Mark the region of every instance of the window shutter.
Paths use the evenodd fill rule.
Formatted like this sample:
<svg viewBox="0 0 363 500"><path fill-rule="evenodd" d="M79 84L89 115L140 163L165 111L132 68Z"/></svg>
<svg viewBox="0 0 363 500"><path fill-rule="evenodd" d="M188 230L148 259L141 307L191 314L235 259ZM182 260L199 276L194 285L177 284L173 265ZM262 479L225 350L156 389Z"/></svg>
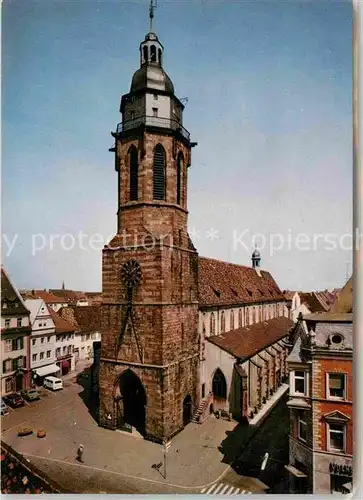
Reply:
<svg viewBox="0 0 363 500"><path fill-rule="evenodd" d="M154 155L153 176L153 198L156 200L165 200L165 152L163 147L159 143L155 149Z"/></svg>
<svg viewBox="0 0 363 500"><path fill-rule="evenodd" d="M16 358L12 360L12 370L15 371L16 371L18 366L18 362L17 358Z"/></svg>

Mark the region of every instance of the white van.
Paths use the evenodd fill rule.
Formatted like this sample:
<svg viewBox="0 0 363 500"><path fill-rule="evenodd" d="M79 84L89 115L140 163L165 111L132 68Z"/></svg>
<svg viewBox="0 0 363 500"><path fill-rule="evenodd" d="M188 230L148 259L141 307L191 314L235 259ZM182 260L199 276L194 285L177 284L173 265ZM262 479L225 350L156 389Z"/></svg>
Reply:
<svg viewBox="0 0 363 500"><path fill-rule="evenodd" d="M43 386L53 390L58 390L63 389L63 382L61 379L51 376L44 378Z"/></svg>

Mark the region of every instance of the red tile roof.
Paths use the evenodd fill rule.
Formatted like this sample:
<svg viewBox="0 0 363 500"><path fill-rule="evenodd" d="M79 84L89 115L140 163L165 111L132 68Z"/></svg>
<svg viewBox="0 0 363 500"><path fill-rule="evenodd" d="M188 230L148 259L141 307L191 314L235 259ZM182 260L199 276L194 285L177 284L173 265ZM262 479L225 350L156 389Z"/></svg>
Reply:
<svg viewBox="0 0 363 500"><path fill-rule="evenodd" d="M56 334L61 333L71 333L75 332L76 329L74 325L73 325L68 321L67 321L63 318L51 308L48 308L51 317L55 325L55 330Z"/></svg>
<svg viewBox="0 0 363 500"><path fill-rule="evenodd" d="M199 307L208 307L220 305L235 305L247 303L266 302L272 302L284 300L283 294L269 272L260 271L260 277L254 268L203 257L199 257Z"/></svg>
<svg viewBox="0 0 363 500"><path fill-rule="evenodd" d="M39 298L43 299L46 304L50 304L55 303L55 304L60 303L67 303L68 299L67 298L58 296L50 292L48 292L44 290L36 290L33 295L37 298Z"/></svg>
<svg viewBox="0 0 363 500"><path fill-rule="evenodd" d="M97 304L92 306L70 306L60 309L59 314L63 318L70 323L73 324L77 331L88 333L99 332L101 331L101 308Z"/></svg>
<svg viewBox="0 0 363 500"><path fill-rule="evenodd" d="M284 293L285 299L290 301L291 300L292 300L294 296L297 292L296 291L292 291L286 290L282 293Z"/></svg>
<svg viewBox="0 0 363 500"><path fill-rule="evenodd" d="M328 310L329 308L325 303L325 301L315 292L307 293L300 293L301 302L307 305L307 306L311 312L324 312Z"/></svg>
<svg viewBox="0 0 363 500"><path fill-rule="evenodd" d="M208 341L237 358L244 359L248 359L265 348L288 335L288 330L295 324L286 317L277 317L264 322L260 322L246 327L240 328L218 335L206 338Z"/></svg>

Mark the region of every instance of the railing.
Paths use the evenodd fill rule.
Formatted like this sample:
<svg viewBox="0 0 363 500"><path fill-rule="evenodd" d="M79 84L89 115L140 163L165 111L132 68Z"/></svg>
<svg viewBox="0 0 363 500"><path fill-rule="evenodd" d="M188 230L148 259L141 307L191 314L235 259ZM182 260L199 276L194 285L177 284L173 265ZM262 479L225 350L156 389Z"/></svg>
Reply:
<svg viewBox="0 0 363 500"><path fill-rule="evenodd" d="M190 140L190 133L181 125L179 121L167 118L158 117L150 116L143 116L134 119L125 121L118 124L117 127L116 132L119 133L135 128L141 125L151 126L163 128L168 128L180 132L182 136L188 140Z"/></svg>

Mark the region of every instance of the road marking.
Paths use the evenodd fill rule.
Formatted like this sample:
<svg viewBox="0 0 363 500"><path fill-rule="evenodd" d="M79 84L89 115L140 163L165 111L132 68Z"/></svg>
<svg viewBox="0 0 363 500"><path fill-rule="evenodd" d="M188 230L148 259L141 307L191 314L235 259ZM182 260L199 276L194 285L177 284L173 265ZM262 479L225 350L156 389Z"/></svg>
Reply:
<svg viewBox="0 0 363 500"><path fill-rule="evenodd" d="M111 474L123 477L127 477L132 479L141 480L147 482L156 484L160 484L177 488L187 490L195 490L199 488L196 486L191 487L176 485L177 484L168 483L164 481L159 481L141 477L142 476L135 476L126 474L119 472L108 470L103 469L73 462L67 462L67 461L50 458L49 456L45 457L24 453L22 454L26 457L31 457L47 461L51 461L65 464L69 465L73 468L77 466L96 471L99 471L106 474Z"/></svg>
<svg viewBox="0 0 363 500"><path fill-rule="evenodd" d="M214 495L218 494L221 495L227 495L248 494L252 493L250 491L242 490L239 488L229 484L214 482L208 489L208 486L203 488L200 492L201 494Z"/></svg>

